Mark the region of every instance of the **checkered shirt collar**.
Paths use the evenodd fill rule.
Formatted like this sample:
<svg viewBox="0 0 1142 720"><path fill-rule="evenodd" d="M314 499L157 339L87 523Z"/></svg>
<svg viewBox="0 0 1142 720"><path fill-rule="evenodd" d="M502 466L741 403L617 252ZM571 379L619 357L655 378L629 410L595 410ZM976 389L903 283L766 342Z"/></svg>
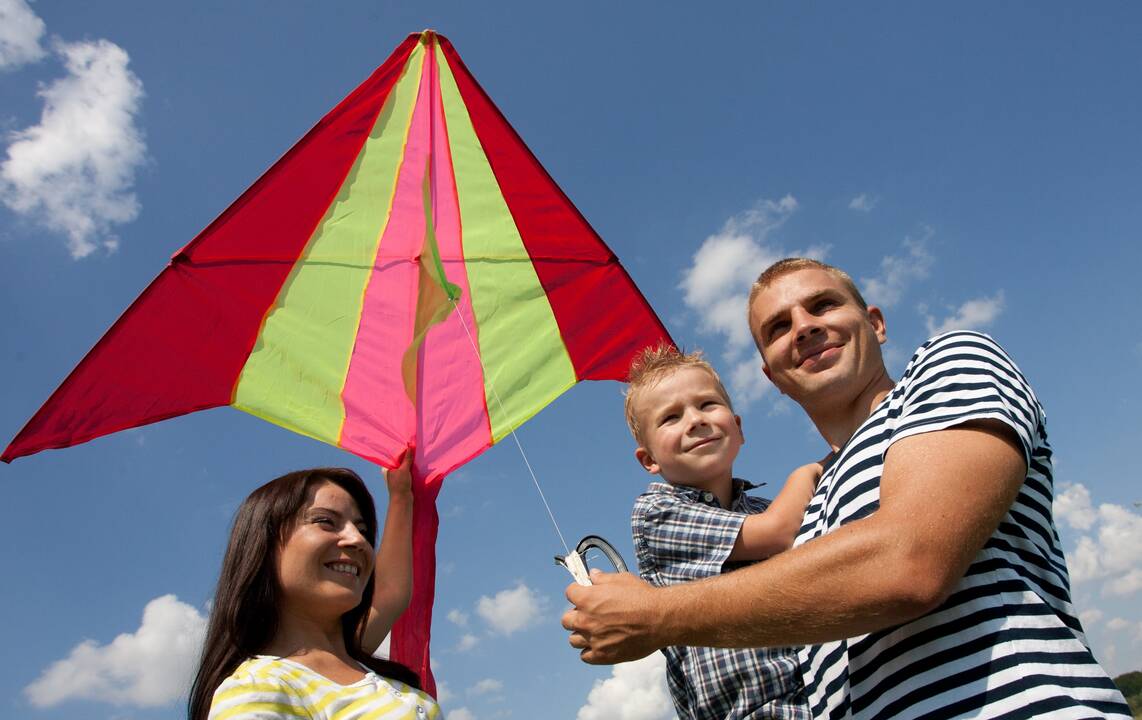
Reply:
<svg viewBox="0 0 1142 720"><path fill-rule="evenodd" d="M693 487L681 485L675 485L660 481L650 482L647 493L661 493L679 496L693 502L697 502L714 507L721 507L715 495L708 491ZM738 478L734 478L731 505L729 509L733 509L740 501L745 492L761 487L765 483L757 484Z"/></svg>

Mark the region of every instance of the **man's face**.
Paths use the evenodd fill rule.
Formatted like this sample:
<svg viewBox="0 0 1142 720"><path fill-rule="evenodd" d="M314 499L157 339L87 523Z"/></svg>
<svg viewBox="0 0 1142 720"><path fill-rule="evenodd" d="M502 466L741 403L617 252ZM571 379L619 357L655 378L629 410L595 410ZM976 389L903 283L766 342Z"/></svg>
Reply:
<svg viewBox="0 0 1142 720"><path fill-rule="evenodd" d="M765 361L765 373L781 391L804 406L825 403L849 403L885 371L879 347L887 338L883 316L878 308L862 309L843 282L827 271L811 268L795 271L780 277L757 295L750 309L750 328Z"/></svg>
<svg viewBox="0 0 1142 720"><path fill-rule="evenodd" d="M643 445L636 450L636 458L649 473L661 475L672 484L711 489L717 482L730 479L733 463L744 441L740 427L740 418L733 413L724 394L710 373L699 367L682 367L639 393L636 405L642 427Z"/></svg>

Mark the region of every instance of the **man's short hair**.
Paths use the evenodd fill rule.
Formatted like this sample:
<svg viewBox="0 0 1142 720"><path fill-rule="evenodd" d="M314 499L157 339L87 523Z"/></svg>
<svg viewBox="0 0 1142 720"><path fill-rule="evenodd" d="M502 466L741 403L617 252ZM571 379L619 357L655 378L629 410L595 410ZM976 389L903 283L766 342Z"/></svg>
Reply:
<svg viewBox="0 0 1142 720"><path fill-rule="evenodd" d="M827 272L842 282L848 290L861 309L867 311L868 305L850 275L836 267L811 258L796 257L782 259L772 264L761 273L751 288L747 308L747 318L752 309L753 303L760 292L769 287L774 281L788 274L805 269L815 269Z"/></svg>
<svg viewBox="0 0 1142 720"><path fill-rule="evenodd" d="M624 408L626 421L634 439L641 445L643 444L642 428L634 406L638 396L643 390L656 384L666 377L683 368L699 368L708 373L714 380L718 390L726 401L728 407L733 411L732 402L719 376L710 363L705 360L700 351L684 353L672 345L664 343L652 348L647 348L636 355L631 364L628 377L628 387L624 395Z"/></svg>

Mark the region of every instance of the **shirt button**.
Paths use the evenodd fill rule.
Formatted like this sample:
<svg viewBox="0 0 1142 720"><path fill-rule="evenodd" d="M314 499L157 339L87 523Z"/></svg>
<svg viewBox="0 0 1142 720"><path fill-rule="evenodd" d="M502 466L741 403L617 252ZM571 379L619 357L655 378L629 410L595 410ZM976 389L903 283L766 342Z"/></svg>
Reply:
<svg viewBox="0 0 1142 720"><path fill-rule="evenodd" d="M702 495L703 500L708 501L706 502L712 501L714 497L712 493L708 492L704 492Z"/></svg>

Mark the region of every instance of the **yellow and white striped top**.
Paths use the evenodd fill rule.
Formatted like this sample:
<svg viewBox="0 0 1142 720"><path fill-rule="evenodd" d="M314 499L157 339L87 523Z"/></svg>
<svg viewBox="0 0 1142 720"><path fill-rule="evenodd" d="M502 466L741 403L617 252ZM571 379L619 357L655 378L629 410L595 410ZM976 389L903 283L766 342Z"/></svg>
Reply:
<svg viewBox="0 0 1142 720"><path fill-rule="evenodd" d="M368 670L363 680L347 685L340 685L299 663L283 658L257 656L244 662L215 691L208 720L266 720L284 718L303 718L309 720L438 720L443 715L436 701L426 694L398 681L384 678Z"/></svg>

